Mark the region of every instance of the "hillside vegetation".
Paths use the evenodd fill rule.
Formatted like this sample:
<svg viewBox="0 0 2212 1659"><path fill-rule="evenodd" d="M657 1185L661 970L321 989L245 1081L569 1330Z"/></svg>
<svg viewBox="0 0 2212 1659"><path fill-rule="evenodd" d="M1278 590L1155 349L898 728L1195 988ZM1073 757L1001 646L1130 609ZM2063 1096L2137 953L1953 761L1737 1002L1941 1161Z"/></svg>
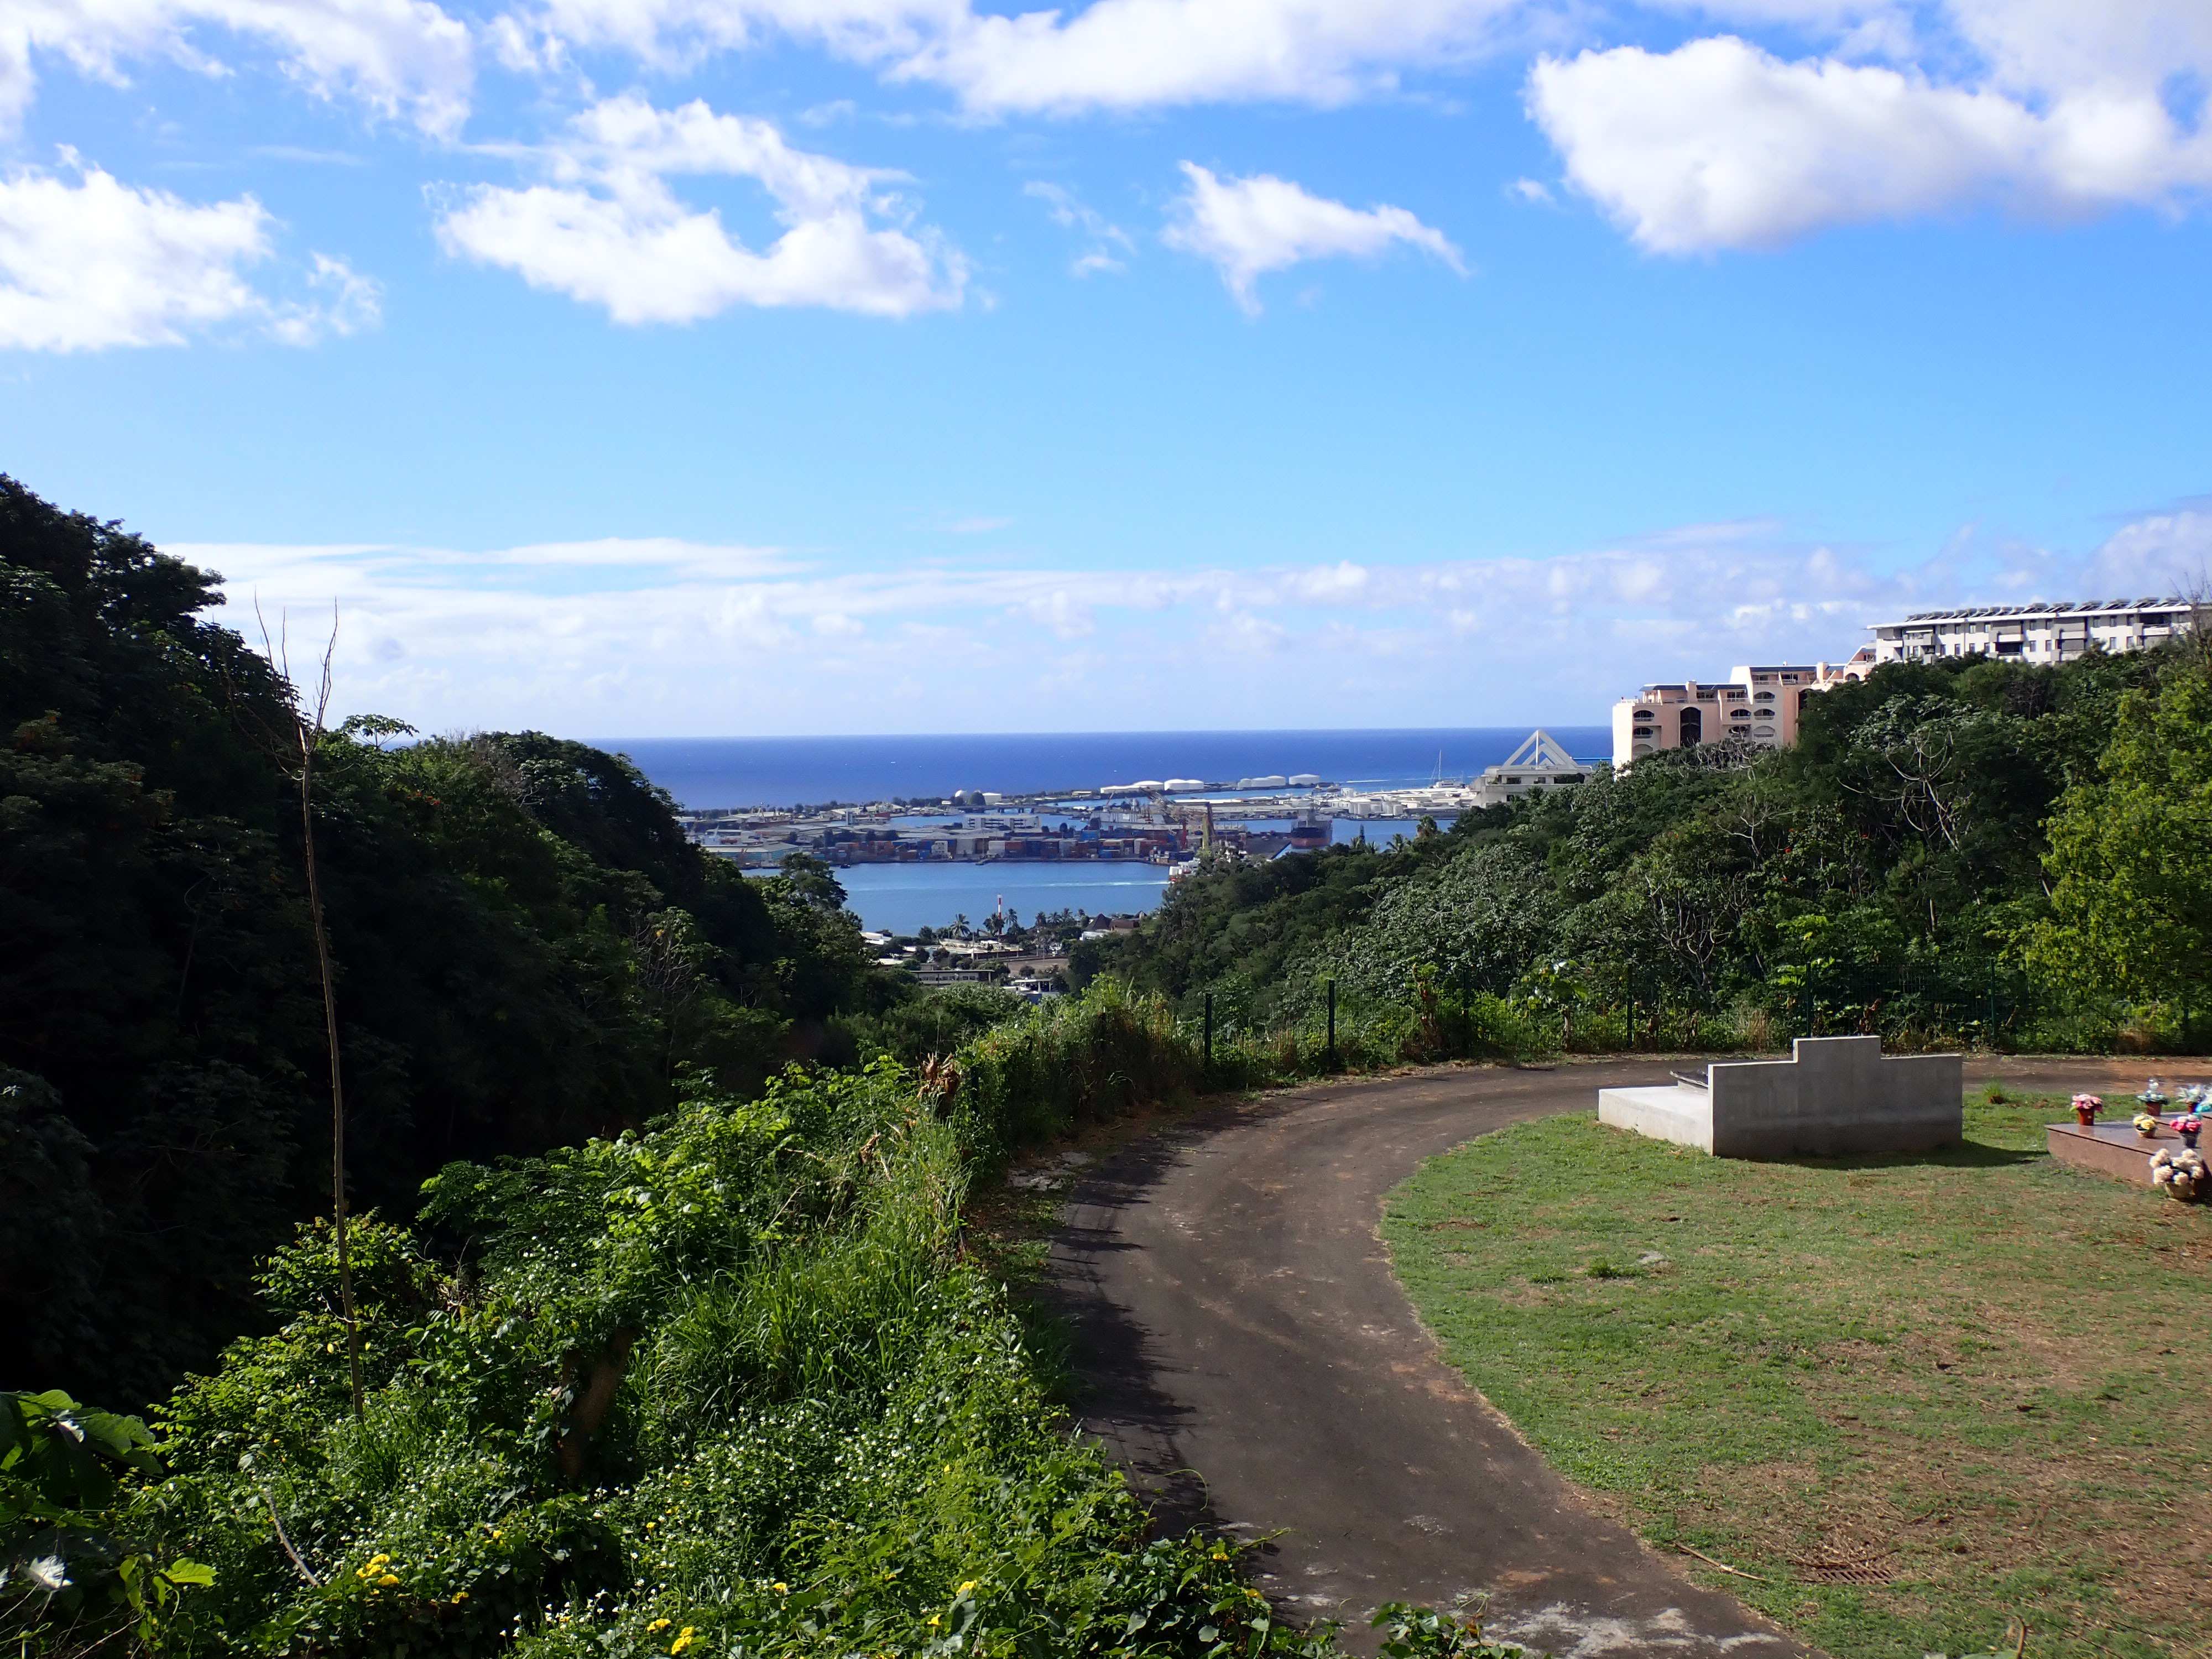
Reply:
<svg viewBox="0 0 2212 1659"><path fill-rule="evenodd" d="M2212 916L2212 687L2201 647L2041 666L1974 659L1893 665L1809 700L1797 748L1766 754L1723 744L1653 755L1626 772L1461 817L1445 832L1217 870L1182 883L1136 932L1080 947L1078 979L1109 975L1169 997L1187 1018L1212 994L1222 1028L1237 1035L1312 1026L1328 985L1336 987L1341 1022L1370 1047L1420 1053L1771 1046L1795 1034L1878 1031L1898 1044L2094 1048L2182 1042L2209 989L2203 939Z"/></svg>
<svg viewBox="0 0 2212 1659"><path fill-rule="evenodd" d="M118 1403L149 1401L261 1317L252 1280L257 1259L329 1206L329 1072L306 900L289 689L235 633L204 620L216 579L0 478L0 1383L32 1378ZM672 1082L687 1065L747 1093L794 1057L853 1053L840 1018L868 1018L906 993L869 965L840 891L819 872L753 884L684 842L668 800L623 758L533 732L436 738L393 746L391 722L362 721L323 735L317 760L317 836L336 969L355 1201L409 1212L421 1182L450 1159L532 1152L640 1125L673 1104Z"/></svg>
<svg viewBox="0 0 2212 1659"><path fill-rule="evenodd" d="M887 1059L862 1070L787 1074L749 1103L700 1091L648 1130L532 1158L451 1166L434 1179L420 1230L370 1222L354 1243L368 1398L358 1418L350 1405L327 1229L308 1228L259 1277L277 1329L234 1345L218 1371L182 1388L156 1418L161 1457L98 1508L52 1513L37 1544L72 1576L76 1604L0 1590L0 1617L49 1653L137 1638L162 1654L606 1655L843 1653L1170 1656L1304 1649L1240 1580L1233 1551L1201 1537L1152 1540L1134 1498L1049 1408L1003 1292L963 1261L957 1235L966 1174L958 1134ZM174 1587L161 1605L134 1608L130 1591L155 1583ZM0 1473L0 1504L22 1492Z"/></svg>

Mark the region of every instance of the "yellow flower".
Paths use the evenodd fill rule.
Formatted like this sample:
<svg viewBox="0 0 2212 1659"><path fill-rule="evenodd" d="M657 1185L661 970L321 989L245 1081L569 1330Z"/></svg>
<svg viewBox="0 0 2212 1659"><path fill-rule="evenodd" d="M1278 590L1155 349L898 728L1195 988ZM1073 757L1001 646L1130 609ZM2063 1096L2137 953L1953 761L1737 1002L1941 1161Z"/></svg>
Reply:
<svg viewBox="0 0 2212 1659"><path fill-rule="evenodd" d="M377 1580L380 1586L386 1588L398 1587L401 1582L398 1577L387 1571Z"/></svg>
<svg viewBox="0 0 2212 1659"><path fill-rule="evenodd" d="M772 1585L773 1589L779 1594L788 1594L788 1589L787 1584L778 1581Z"/></svg>
<svg viewBox="0 0 2212 1659"><path fill-rule="evenodd" d="M469 1593L465 1590L456 1593L452 1599L453 1604L457 1605L468 1599Z"/></svg>
<svg viewBox="0 0 2212 1659"><path fill-rule="evenodd" d="M665 1617L654 1619L647 1627L647 1633L653 1633L667 1627L672 1621Z"/></svg>
<svg viewBox="0 0 2212 1659"><path fill-rule="evenodd" d="M927 1621L927 1625L932 1627L936 1627L940 1624L939 1615L932 1614Z"/></svg>
<svg viewBox="0 0 2212 1659"><path fill-rule="evenodd" d="M682 1630L675 1639L670 1650L672 1656L683 1653L692 1644L695 1635L695 1627L686 1626Z"/></svg>

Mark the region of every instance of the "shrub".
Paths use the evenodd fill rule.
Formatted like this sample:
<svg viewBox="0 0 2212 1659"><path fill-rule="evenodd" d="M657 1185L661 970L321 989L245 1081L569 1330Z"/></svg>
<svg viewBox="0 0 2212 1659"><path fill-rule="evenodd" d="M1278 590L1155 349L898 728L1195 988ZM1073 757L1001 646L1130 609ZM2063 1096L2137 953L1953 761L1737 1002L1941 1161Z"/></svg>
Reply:
<svg viewBox="0 0 2212 1659"><path fill-rule="evenodd" d="M1094 1449L1072 1439L1043 1395L1003 1292L962 1261L956 1243L965 1176L956 1124L927 1110L903 1068L886 1060L855 1073L787 1073L749 1104L691 1089L682 1109L646 1130L533 1158L451 1166L433 1182L419 1233L364 1216L351 1233L367 1401L353 1413L328 1229L307 1227L259 1278L277 1330L233 1344L215 1375L190 1381L160 1414L167 1478L91 1495L99 1526L195 1590L165 1613L161 1650L178 1656L307 1651L382 1656L878 1653L1162 1655L1289 1648L1297 1642L1238 1579L1235 1550L1197 1537L1147 1540L1145 1513ZM1103 998L1030 1034L1046 1053L1122 1051L1133 1088L1170 1082L1182 1052L1154 1009ZM64 1608L17 1607L27 1647L52 1648Z"/></svg>

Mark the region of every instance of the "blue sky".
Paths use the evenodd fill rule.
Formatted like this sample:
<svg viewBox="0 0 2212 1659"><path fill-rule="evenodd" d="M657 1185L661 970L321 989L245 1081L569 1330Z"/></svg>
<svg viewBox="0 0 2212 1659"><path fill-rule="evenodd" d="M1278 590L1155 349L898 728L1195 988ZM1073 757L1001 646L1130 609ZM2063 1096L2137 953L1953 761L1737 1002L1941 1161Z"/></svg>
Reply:
<svg viewBox="0 0 2212 1659"><path fill-rule="evenodd" d="M2149 595L2194 580L2212 556L2211 9L2197 0L1757 0L1641 6L1522 0L1111 0L1018 18L966 0L20 0L0 21L0 468L224 572L233 596L314 635L340 605L339 701L440 730L488 725L627 735L1583 721L1641 680L1850 653L1873 617L1949 599Z"/></svg>

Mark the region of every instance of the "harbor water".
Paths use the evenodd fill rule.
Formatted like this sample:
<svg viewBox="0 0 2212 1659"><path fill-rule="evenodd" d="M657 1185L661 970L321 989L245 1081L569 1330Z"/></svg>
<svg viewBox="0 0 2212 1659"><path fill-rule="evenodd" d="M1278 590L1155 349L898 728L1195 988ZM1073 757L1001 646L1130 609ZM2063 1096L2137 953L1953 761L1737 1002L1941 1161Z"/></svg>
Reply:
<svg viewBox="0 0 2212 1659"><path fill-rule="evenodd" d="M941 798L959 788L1014 794L1045 789L1085 789L1181 775L1217 781L1307 772L1359 790L1410 787L1442 778L1465 778L1504 759L1528 735L1526 727L1354 731L1048 734L845 738L601 740L599 745L623 753L688 810ZM977 924L1002 902L1026 922L1040 913L1067 909L1091 915L1146 914L1158 906L1168 887L1165 866L1146 864L1007 860L855 865L836 872L864 926L897 933L948 926L961 914ZM1395 834L1413 835L1413 821L1337 819L1334 838L1386 846ZM1576 756L1603 757L1611 739L1602 726L1547 727Z"/></svg>

